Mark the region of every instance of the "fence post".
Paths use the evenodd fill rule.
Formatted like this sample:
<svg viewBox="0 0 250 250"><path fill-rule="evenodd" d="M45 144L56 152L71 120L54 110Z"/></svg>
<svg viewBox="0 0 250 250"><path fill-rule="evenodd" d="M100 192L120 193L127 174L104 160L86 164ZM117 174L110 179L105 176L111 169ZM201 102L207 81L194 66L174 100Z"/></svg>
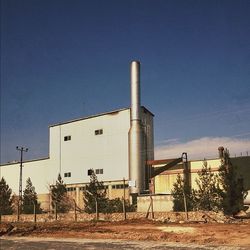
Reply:
<svg viewBox="0 0 250 250"><path fill-rule="evenodd" d="M18 204L17 207L17 220L19 223L21 211L20 199L18 199L17 204Z"/></svg>
<svg viewBox="0 0 250 250"><path fill-rule="evenodd" d="M187 207L187 203L186 198L185 191L183 188L183 192L184 206L186 218L187 221L188 219L188 214Z"/></svg>
<svg viewBox="0 0 250 250"><path fill-rule="evenodd" d="M77 221L77 217L76 204L75 199L74 201L74 209L75 219L75 223Z"/></svg>
<svg viewBox="0 0 250 250"><path fill-rule="evenodd" d="M125 178L123 178L123 206L124 220L126 220L126 213L125 198Z"/></svg>
<svg viewBox="0 0 250 250"><path fill-rule="evenodd" d="M96 210L96 220L99 220L99 218L98 205L97 198L95 198Z"/></svg>
<svg viewBox="0 0 250 250"><path fill-rule="evenodd" d="M57 222L57 202L55 202L55 219Z"/></svg>
<svg viewBox="0 0 250 250"><path fill-rule="evenodd" d="M124 220L126 220L126 212L125 199L123 197L123 208Z"/></svg>
<svg viewBox="0 0 250 250"><path fill-rule="evenodd" d="M151 205L151 206L152 219L154 219L154 215L153 204L153 200L152 195L150 195Z"/></svg>
<svg viewBox="0 0 250 250"><path fill-rule="evenodd" d="M35 224L37 220L36 215L36 205L34 201L33 203L33 207L34 219Z"/></svg>

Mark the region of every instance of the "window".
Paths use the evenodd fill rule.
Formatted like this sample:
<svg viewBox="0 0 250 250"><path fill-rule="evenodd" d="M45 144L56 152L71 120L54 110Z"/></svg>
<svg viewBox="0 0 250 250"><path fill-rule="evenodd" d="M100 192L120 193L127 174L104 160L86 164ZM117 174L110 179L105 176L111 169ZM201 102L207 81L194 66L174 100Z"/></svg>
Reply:
<svg viewBox="0 0 250 250"><path fill-rule="evenodd" d="M71 140L71 136L64 136L64 141L68 141Z"/></svg>
<svg viewBox="0 0 250 250"><path fill-rule="evenodd" d="M95 172L97 174L103 174L103 169L96 169Z"/></svg>
<svg viewBox="0 0 250 250"><path fill-rule="evenodd" d="M80 191L84 191L86 188L87 187L83 186L79 188Z"/></svg>
<svg viewBox="0 0 250 250"><path fill-rule="evenodd" d="M91 175L92 175L93 170L91 169L89 169L87 173L89 177Z"/></svg>
<svg viewBox="0 0 250 250"><path fill-rule="evenodd" d="M69 192L76 191L76 187L68 187L67 190Z"/></svg>
<svg viewBox="0 0 250 250"><path fill-rule="evenodd" d="M71 177L71 172L66 172L68 173L64 173L64 177Z"/></svg>
<svg viewBox="0 0 250 250"><path fill-rule="evenodd" d="M103 134L103 129L97 129L99 130L95 130L95 135L99 135Z"/></svg>
<svg viewBox="0 0 250 250"><path fill-rule="evenodd" d="M116 185L112 185L112 189L119 189L128 188L128 184L125 184L125 186L122 184L118 184Z"/></svg>

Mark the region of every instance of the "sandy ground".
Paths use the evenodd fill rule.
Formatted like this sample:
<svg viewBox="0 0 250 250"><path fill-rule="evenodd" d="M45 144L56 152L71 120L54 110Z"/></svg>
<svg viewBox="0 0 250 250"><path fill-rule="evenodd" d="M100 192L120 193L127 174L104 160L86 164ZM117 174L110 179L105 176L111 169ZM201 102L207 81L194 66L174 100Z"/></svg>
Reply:
<svg viewBox="0 0 250 250"><path fill-rule="evenodd" d="M222 224L208 223L198 224L191 223L177 224L163 223L146 220L136 220L132 221L112 222L85 222L65 223L61 222L51 223L37 223L36 225L32 223L11 223L13 224L3 223L0 224L0 235L9 236L50 237L57 238L74 238L97 239L115 239L134 240L151 241L174 242L197 244L225 245L250 247L250 221L233 223L234 224Z"/></svg>

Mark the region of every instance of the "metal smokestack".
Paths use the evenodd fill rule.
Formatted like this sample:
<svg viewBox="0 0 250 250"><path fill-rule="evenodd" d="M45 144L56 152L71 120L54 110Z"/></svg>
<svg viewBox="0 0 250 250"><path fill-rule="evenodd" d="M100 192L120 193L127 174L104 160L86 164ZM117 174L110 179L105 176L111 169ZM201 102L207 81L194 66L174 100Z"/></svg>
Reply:
<svg viewBox="0 0 250 250"><path fill-rule="evenodd" d="M131 185L131 194L137 194L144 190L144 178L145 172L143 164L142 145L142 138L141 115L140 92L140 63L137 61L132 61L131 66L131 123L129 133L129 174Z"/></svg>
<svg viewBox="0 0 250 250"><path fill-rule="evenodd" d="M140 91L140 62L136 61L133 61L131 64L131 121L139 121L141 120L141 116Z"/></svg>

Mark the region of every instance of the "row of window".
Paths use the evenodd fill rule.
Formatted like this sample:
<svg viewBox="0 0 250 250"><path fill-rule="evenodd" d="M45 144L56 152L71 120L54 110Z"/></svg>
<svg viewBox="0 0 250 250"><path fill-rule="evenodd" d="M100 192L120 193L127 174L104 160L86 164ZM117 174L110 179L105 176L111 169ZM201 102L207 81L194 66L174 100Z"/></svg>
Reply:
<svg viewBox="0 0 250 250"><path fill-rule="evenodd" d="M95 170L95 174L103 174L103 169L95 169L94 172ZM91 174L92 176L93 169L89 169L87 173L89 177Z"/></svg>
<svg viewBox="0 0 250 250"><path fill-rule="evenodd" d="M95 169L95 174L103 174L103 169ZM64 172L64 177L71 177L71 172L66 172L65 174ZM89 176L91 175L93 170L91 169L89 169L87 173Z"/></svg>
<svg viewBox="0 0 250 250"><path fill-rule="evenodd" d="M102 135L103 133L103 129L97 129L99 130L95 130L94 133L96 135ZM67 135L69 136L64 136L64 141L70 141L71 139L71 135Z"/></svg>
<svg viewBox="0 0 250 250"><path fill-rule="evenodd" d="M116 185L112 185L112 189L124 189L124 186L126 190L128 188L128 184L125 184L125 186L122 184L118 184ZM68 187L67 190L69 192L76 191L76 187ZM82 191L86 190L86 186L83 186L78 188L80 189L78 190ZM108 189L108 185L106 185L105 184L104 189Z"/></svg>
<svg viewBox="0 0 250 250"><path fill-rule="evenodd" d="M80 189L78 190L82 191L86 190L86 186L83 186L78 188ZM105 184L104 189L108 189L108 186L106 185Z"/></svg>
<svg viewBox="0 0 250 250"><path fill-rule="evenodd" d="M122 185L124 184L119 184L115 185L112 185L112 189L121 189L128 188L128 184Z"/></svg>

